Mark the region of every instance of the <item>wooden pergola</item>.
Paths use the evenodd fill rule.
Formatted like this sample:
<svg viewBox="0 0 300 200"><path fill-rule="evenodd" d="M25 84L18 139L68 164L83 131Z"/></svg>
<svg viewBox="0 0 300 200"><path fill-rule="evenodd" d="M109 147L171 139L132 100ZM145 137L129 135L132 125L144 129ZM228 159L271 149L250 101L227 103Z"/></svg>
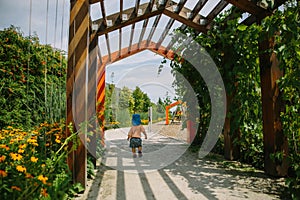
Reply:
<svg viewBox="0 0 300 200"><path fill-rule="evenodd" d="M273 9L268 8L264 1L238 0L193 0L194 4L192 8L186 6L189 0L137 0L129 9L123 9L124 4L123 0L119 0L119 10L115 13L107 15L107 6L111 1L99 0L71 0L70 16L68 62L67 77L67 126L70 122L74 124L83 122L92 118L96 109L99 119L104 121L105 77L105 66L124 58L145 50L151 50L171 60L174 56L172 49L173 41L165 42L166 37L176 22L182 30L190 27L201 33L206 33L214 24L214 20L222 11L230 6L236 6L241 13L248 15L241 23L248 25L259 22L267 16L272 15L272 11L282 5L286 0L276 0ZM285 175L287 170L285 164L278 165L270 159L270 153L286 150L287 145L280 126L276 126L280 121L280 108L281 104L277 94L278 89L276 82L282 72L274 70L278 64L274 55L267 53L261 53L259 57L261 74L262 101L265 168L266 173L273 175ZM86 185L87 174L86 169L87 150L85 146L85 136L81 136L82 141L77 150L69 155L68 163L73 175L74 181ZM224 128L225 148L225 158L234 159L233 137L229 135L230 121L226 120ZM97 6L102 17L93 21L91 17L91 6ZM118 48L112 50L111 46L112 40L109 34L113 32L118 33ZM259 42L259 50L262 52L272 46L268 37L264 42ZM130 29L128 44L124 46L124 28ZM154 34L161 28L163 28L158 39L154 39ZM204 15L200 14L208 7L210 11ZM100 48L98 44L102 36L104 42ZM136 26L142 22L142 29L137 30ZM106 48L105 55L100 49ZM94 134L99 134L103 136L103 131ZM91 130L97 126L95 122ZM134 43L134 36L138 39ZM66 135L70 135L69 129ZM74 126L75 131L79 128Z"/></svg>

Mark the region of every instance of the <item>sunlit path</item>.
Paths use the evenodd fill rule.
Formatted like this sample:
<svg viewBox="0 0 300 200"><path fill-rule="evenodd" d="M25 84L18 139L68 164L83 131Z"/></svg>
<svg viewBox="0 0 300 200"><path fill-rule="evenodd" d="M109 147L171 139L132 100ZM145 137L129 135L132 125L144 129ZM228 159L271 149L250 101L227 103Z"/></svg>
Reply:
<svg viewBox="0 0 300 200"><path fill-rule="evenodd" d="M132 158L128 143L126 139L127 129L116 129L106 134L106 139L110 145L102 161L97 168L97 173L94 180L89 181L87 191L77 199L87 199L91 200L96 199L106 200L123 199L131 200L132 199L159 199L163 200L170 199L194 200L203 199L279 199L283 184L282 179L271 179L262 172L258 171L241 171L222 167L222 158L218 156L209 156L203 159L199 159L197 153L185 150L188 145L183 140L177 140L157 134L150 133L148 142L144 140L144 156L141 158ZM151 157L152 152L157 151L161 153L159 149L165 148L170 145L169 157L184 150L183 154L177 159L168 165L161 167L164 163L164 155ZM153 160L157 161L153 165ZM148 163L151 159L152 163Z"/></svg>

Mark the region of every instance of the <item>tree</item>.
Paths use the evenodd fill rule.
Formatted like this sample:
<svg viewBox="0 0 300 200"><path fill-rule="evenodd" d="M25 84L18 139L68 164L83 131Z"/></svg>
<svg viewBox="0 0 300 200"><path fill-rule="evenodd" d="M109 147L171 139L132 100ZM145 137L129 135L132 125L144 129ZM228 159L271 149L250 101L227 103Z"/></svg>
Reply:
<svg viewBox="0 0 300 200"><path fill-rule="evenodd" d="M132 96L134 100L133 112L135 113L138 112L146 112L148 111L148 107L151 106L151 102L150 99L146 93L142 92L142 90L137 86L135 90L133 91Z"/></svg>
<svg viewBox="0 0 300 200"><path fill-rule="evenodd" d="M124 86L121 90L120 92L119 103L118 101L119 105L119 109L128 109L131 114L133 110L134 100L132 96L132 92L131 91L128 87Z"/></svg>

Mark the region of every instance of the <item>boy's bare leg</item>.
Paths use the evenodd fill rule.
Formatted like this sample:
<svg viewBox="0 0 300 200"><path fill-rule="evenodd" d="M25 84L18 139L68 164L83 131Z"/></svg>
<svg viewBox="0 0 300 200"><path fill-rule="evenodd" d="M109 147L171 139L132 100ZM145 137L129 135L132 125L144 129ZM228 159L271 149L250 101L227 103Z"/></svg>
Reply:
<svg viewBox="0 0 300 200"><path fill-rule="evenodd" d="M136 152L136 148L132 148L132 153L135 154Z"/></svg>
<svg viewBox="0 0 300 200"><path fill-rule="evenodd" d="M132 148L132 152L134 159L137 155L136 154L136 148Z"/></svg>
<svg viewBox="0 0 300 200"><path fill-rule="evenodd" d="M138 147L138 152L140 158L142 155L142 147L140 147L142 146Z"/></svg>
<svg viewBox="0 0 300 200"><path fill-rule="evenodd" d="M142 152L142 147L140 147L142 146L138 147L138 151L139 153Z"/></svg>

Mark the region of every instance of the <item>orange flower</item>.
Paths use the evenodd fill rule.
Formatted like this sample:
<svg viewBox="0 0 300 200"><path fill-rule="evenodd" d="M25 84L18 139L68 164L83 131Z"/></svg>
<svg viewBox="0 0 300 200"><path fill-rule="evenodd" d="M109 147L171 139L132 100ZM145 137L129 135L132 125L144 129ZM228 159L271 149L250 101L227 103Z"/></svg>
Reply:
<svg viewBox="0 0 300 200"><path fill-rule="evenodd" d="M32 162L36 163L38 159L39 158L37 158L33 156L31 158L31 162Z"/></svg>
<svg viewBox="0 0 300 200"><path fill-rule="evenodd" d="M42 188L41 191L41 195L45 197L49 196L48 195L47 190L44 188Z"/></svg>
<svg viewBox="0 0 300 200"><path fill-rule="evenodd" d="M4 156L3 154L0 158L0 163L4 161L6 158L5 154Z"/></svg>
<svg viewBox="0 0 300 200"><path fill-rule="evenodd" d="M24 177L29 178L33 178L33 177L30 173L26 173L26 176Z"/></svg>
<svg viewBox="0 0 300 200"><path fill-rule="evenodd" d="M15 153L10 153L11 158L14 160L18 160L18 161L22 159L22 155Z"/></svg>
<svg viewBox="0 0 300 200"><path fill-rule="evenodd" d="M48 179L48 178L42 175L39 175L38 177L38 181L39 180L44 184L46 184L46 182Z"/></svg>
<svg viewBox="0 0 300 200"><path fill-rule="evenodd" d="M0 144L0 148L6 149L8 152L9 148L8 146L4 144Z"/></svg>
<svg viewBox="0 0 300 200"><path fill-rule="evenodd" d="M0 170L0 176L2 177L6 177L7 176L7 172L3 170Z"/></svg>
<svg viewBox="0 0 300 200"><path fill-rule="evenodd" d="M19 191L21 191L21 188L20 188L16 186L12 186L11 189Z"/></svg>
<svg viewBox="0 0 300 200"><path fill-rule="evenodd" d="M26 167L24 167L19 165L16 167L17 171L22 172L26 172Z"/></svg>

